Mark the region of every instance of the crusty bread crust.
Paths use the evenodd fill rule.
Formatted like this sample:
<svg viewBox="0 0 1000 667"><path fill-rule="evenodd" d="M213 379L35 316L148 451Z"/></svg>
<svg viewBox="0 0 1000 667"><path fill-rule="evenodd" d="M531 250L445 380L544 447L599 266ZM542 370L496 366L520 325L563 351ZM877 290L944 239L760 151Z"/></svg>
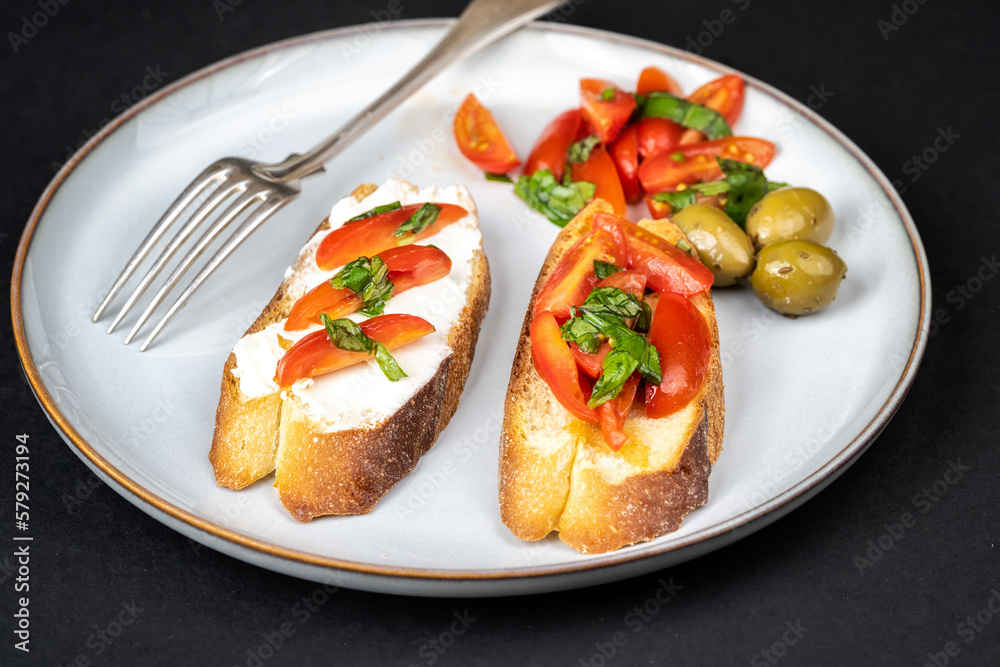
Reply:
<svg viewBox="0 0 1000 667"><path fill-rule="evenodd" d="M457 324L449 331L448 341L453 353L442 361L435 376L394 414L372 428L326 433L322 424L315 423L295 396L274 394L251 400L240 392L238 379L232 374L237 359L231 353L224 369L210 458L218 484L239 490L276 470L275 482L281 501L295 518L304 521L326 514L358 514L368 512L388 490L414 468L420 456L429 450L456 410L472 361L481 323L490 302L490 274L485 253L476 250L466 302ZM285 280L245 335L253 334L287 317L295 300L288 294L290 279ZM377 188L373 185L362 185L351 194L360 201ZM295 274L311 256L304 251L292 266ZM329 220L324 220L313 234L329 229Z"/></svg>
<svg viewBox="0 0 1000 667"><path fill-rule="evenodd" d="M677 530L689 511L707 502L709 470L721 451L724 416L724 405L717 325L711 296L706 293L691 300L704 316L712 339L712 354L702 392L684 409L664 419L646 419L641 404L634 405L626 429L630 439L617 454L604 445L599 428L576 419L557 402L533 366L529 334L532 310L527 310L513 365L501 435L500 488L501 519L521 539L538 541L556 529L564 542L584 553L602 553ZM611 212L608 203L598 200L586 207L557 237L536 281L530 304L566 250L591 228L593 216L599 211ZM668 221L643 220L638 224L674 242L684 237L678 228Z"/></svg>

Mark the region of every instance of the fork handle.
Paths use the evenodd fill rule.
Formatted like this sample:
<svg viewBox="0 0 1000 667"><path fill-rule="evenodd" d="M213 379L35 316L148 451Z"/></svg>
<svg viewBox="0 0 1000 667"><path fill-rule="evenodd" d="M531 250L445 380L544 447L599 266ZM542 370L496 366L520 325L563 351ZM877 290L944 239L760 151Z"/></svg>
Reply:
<svg viewBox="0 0 1000 667"><path fill-rule="evenodd" d="M302 155L290 156L278 164L258 167L268 177L285 182L295 180L317 172L328 161L347 147L372 126L381 120L412 94L452 63L507 35L528 22L558 7L566 0L473 0L438 44L393 86L349 121L339 130L312 149Z"/></svg>

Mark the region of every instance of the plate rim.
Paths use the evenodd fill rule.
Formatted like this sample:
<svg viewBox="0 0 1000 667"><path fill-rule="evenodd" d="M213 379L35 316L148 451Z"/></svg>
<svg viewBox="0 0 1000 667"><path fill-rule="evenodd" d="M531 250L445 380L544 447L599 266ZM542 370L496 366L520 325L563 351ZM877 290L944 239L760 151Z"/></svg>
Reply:
<svg viewBox="0 0 1000 667"><path fill-rule="evenodd" d="M759 530L804 503L846 470L870 445L894 415L913 382L928 342L931 306L930 277L925 251L912 217L888 178L854 142L807 106L766 83L733 68L673 46L605 30L562 23L534 21L523 29L545 33L559 33L618 43L685 60L721 73L742 75L748 86L772 97L801 114L846 150L876 180L903 224L914 255L920 289L918 326L911 352L893 390L866 426L823 466L791 488L760 505L675 542L630 552L616 551L567 564L494 569L443 569L376 565L331 557L291 548L251 536L199 516L156 495L109 463L70 423L52 400L29 349L22 314L22 279L27 255L36 229L53 195L90 152L132 117L187 86L242 62L305 44L350 36L369 30L374 23L352 25L301 35L250 49L208 65L150 95L109 122L67 161L46 187L32 211L18 244L11 280L11 313L17 352L30 387L51 422L84 460L112 480L114 489L145 511L144 503L189 527L232 544L238 553L244 549L297 564L383 578L425 581L490 582L562 576L609 569L669 555L675 563L706 553ZM446 27L456 19L433 18L402 20L380 25L379 32ZM150 516L175 529L149 510Z"/></svg>

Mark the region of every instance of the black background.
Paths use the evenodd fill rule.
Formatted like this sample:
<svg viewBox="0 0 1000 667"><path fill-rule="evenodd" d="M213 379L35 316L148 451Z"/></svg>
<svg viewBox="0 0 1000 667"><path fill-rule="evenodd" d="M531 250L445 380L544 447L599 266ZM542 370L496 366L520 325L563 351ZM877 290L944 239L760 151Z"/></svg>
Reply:
<svg viewBox="0 0 1000 667"><path fill-rule="evenodd" d="M948 320L934 330L920 373L901 409L868 453L818 497L771 526L729 547L663 572L590 589L526 598L469 600L413 599L339 590L303 622L299 600L313 594L317 585L260 569L198 546L148 517L101 484L69 513L63 497L94 478L50 426L20 373L10 327L1 327L3 444L2 525L12 528L14 435L28 432L32 445L32 653L13 650L13 556L0 546L0 663L69 665L82 654L95 664L246 665L250 653L287 620L296 631L264 664L431 664L427 644L449 628L456 611L476 619L435 664L602 665L598 648L621 630L628 641L607 664L770 664L762 653L795 626L803 636L779 652L778 664L1000 665L1000 617L969 636L958 625L981 610L1000 586L998 411L998 357L995 331L1000 322L1000 279L995 276L959 308L953 289L967 283L998 250L996 198L997 29L1000 23L996 2L906 1L895 10L899 29L883 34L878 22L891 20L895 7L888 0L819 3L754 1L703 50L706 56L749 73L804 101L819 86L834 93L820 111L873 158L890 179L899 180L930 257L934 306ZM135 85L148 65L160 65L171 82L221 58L294 35L368 21L386 2L242 1L220 20L211 0L136 1L73 0L15 53L6 36L0 46L0 99L3 127L0 249L5 277L10 275L18 238L36 200L67 152L109 116L110 102ZM734 2L605 2L585 0L567 20L683 47ZM907 511L917 522L861 575L855 562ZM637 629L624 616L656 595L661 577L683 586L672 600ZM143 611L112 645L96 657L92 634L107 627L132 600ZM970 469L923 513L912 500L959 462ZM401 18L455 16L462 1L406 0ZM0 11L0 35L18 31L39 3L7 0ZM905 166L949 127L959 138L924 171ZM958 657L945 656L946 642L956 642Z"/></svg>

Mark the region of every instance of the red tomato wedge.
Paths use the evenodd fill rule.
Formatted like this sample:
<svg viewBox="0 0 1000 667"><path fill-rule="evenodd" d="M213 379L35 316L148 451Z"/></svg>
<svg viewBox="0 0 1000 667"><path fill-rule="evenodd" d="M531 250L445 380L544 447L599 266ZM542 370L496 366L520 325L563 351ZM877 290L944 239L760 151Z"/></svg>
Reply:
<svg viewBox="0 0 1000 667"><path fill-rule="evenodd" d="M634 295L642 299L647 281L646 275L639 271L631 270L624 270L611 275L599 282L595 288L608 287L614 287Z"/></svg>
<svg viewBox="0 0 1000 667"><path fill-rule="evenodd" d="M670 204L653 199L651 195L647 195L643 198L651 217L654 219L663 219L668 217L672 211L672 207Z"/></svg>
<svg viewBox="0 0 1000 667"><path fill-rule="evenodd" d="M624 429L625 422L632 406L640 379L638 374L634 373L624 384L618 396L611 400L606 402L597 408L597 412L601 425L602 434L607 445L614 451L619 451L627 439Z"/></svg>
<svg viewBox="0 0 1000 667"><path fill-rule="evenodd" d="M684 127L668 119L657 117L641 119L636 125L638 136L638 150L641 158L647 159L657 155L675 150L680 144L681 137L684 132Z"/></svg>
<svg viewBox="0 0 1000 667"><path fill-rule="evenodd" d="M743 79L736 75L726 75L707 83L690 95L687 99L692 102L710 108L721 114L730 126L734 125L741 114L745 97L745 85ZM697 130L689 129L684 132L679 145L686 145L705 141L705 135Z"/></svg>
<svg viewBox="0 0 1000 667"><path fill-rule="evenodd" d="M532 348L532 358L536 370L549 387L560 404L576 417L586 422L597 423L598 419L596 412L587 406L588 399L584 394L574 356L567 342L562 339L558 321L551 312L543 312L535 316L530 326L530 340Z"/></svg>
<svg viewBox="0 0 1000 667"><path fill-rule="evenodd" d="M712 272L698 260L675 246L662 237L626 220L604 213L596 213L594 220L594 230L602 230L614 225L620 225L628 238L629 268L637 270L646 276L648 286L655 291L681 294L685 296L691 296L709 289L713 282Z"/></svg>
<svg viewBox="0 0 1000 667"><path fill-rule="evenodd" d="M308 334L295 343L282 357L277 366L276 380L281 387L288 387L298 380L332 372L367 360L371 355L366 352L356 352L341 350L332 343L325 329ZM390 350L400 347L432 333L435 329L429 322L417 316L402 314L388 314L374 317L358 325L369 338L381 342Z"/></svg>
<svg viewBox="0 0 1000 667"><path fill-rule="evenodd" d="M706 377L711 351L711 341L709 329L700 311L685 297L674 294L665 294L660 297L653 315L649 338L659 353L663 380L660 385L646 384L646 416L650 418L661 418L674 413L688 404L698 394Z"/></svg>
<svg viewBox="0 0 1000 667"><path fill-rule="evenodd" d="M646 95L651 92L668 92L678 96L682 95L681 88L674 79L658 67L650 66L641 71L637 84L636 92L641 95Z"/></svg>
<svg viewBox="0 0 1000 667"><path fill-rule="evenodd" d="M725 75L707 83L688 96L688 101L710 108L722 115L730 126L734 125L740 117L744 103L745 95L745 85L743 79L737 75Z"/></svg>
<svg viewBox="0 0 1000 667"><path fill-rule="evenodd" d="M587 233L562 256L536 297L533 311L536 316L545 311L549 311L556 317L564 319L570 317L570 307L582 304L598 281L594 272L593 261L598 260L625 267L628 257L627 247L622 247L616 237L621 231L601 229Z"/></svg>
<svg viewBox="0 0 1000 667"><path fill-rule="evenodd" d="M460 151L479 168L486 172L500 174L506 173L520 165L520 161L489 110L482 106L474 95L470 93L459 108L454 119L453 126L454 135Z"/></svg>
<svg viewBox="0 0 1000 667"><path fill-rule="evenodd" d="M525 165L524 174L530 175L542 169L550 169L557 181L561 181L570 145L577 140L577 134L582 124L582 115L580 109L573 109L563 113L551 122L542 133L531 152Z"/></svg>
<svg viewBox="0 0 1000 667"><path fill-rule="evenodd" d="M589 182L595 184L595 192L594 197L603 199L609 202L617 215L624 215L626 211L626 197L614 161L606 150L601 147L595 147L586 161L571 166L573 180Z"/></svg>
<svg viewBox="0 0 1000 667"><path fill-rule="evenodd" d="M750 163L765 168L775 155L775 145L767 140L751 137L727 137L684 146L671 153L662 153L644 161L640 166L639 179L644 189L650 193L674 191L682 184L686 185L717 180L723 176L715 157L722 157Z"/></svg>
<svg viewBox="0 0 1000 667"><path fill-rule="evenodd" d="M639 145L637 127L633 125L628 127L610 147L610 151L619 179L625 200L629 202L637 201L641 196L638 174L639 162Z"/></svg>
<svg viewBox="0 0 1000 667"><path fill-rule="evenodd" d="M451 259L440 249L428 246L409 245L388 249L376 255L386 263L389 278L393 284L393 296L416 286L430 283L447 275L451 268ZM325 312L332 320L354 312L363 305L361 298L349 289L334 289L328 279L315 287L294 303L284 327L287 332L304 329L311 323L320 323L319 314Z"/></svg>
<svg viewBox="0 0 1000 667"><path fill-rule="evenodd" d="M400 209L376 215L359 221L347 223L332 231L321 241L316 254L316 261L321 270L331 270L361 256L369 257L391 248L415 242L433 235L448 225L466 216L469 212L457 205L437 203L441 210L434 223L418 234L408 234L402 238L395 237L394 233L400 225L408 220L423 204L418 203L404 206Z"/></svg>
<svg viewBox="0 0 1000 667"><path fill-rule="evenodd" d="M589 353L582 351L576 343L569 344L575 359L580 369L588 376L594 379L599 378L603 371L602 365L604 358L611 349L610 343L604 342L595 353Z"/></svg>
<svg viewBox="0 0 1000 667"><path fill-rule="evenodd" d="M581 79L580 83L582 110L584 116L605 145L610 144L618 135L630 118L636 106L635 98L606 81L597 79Z"/></svg>

